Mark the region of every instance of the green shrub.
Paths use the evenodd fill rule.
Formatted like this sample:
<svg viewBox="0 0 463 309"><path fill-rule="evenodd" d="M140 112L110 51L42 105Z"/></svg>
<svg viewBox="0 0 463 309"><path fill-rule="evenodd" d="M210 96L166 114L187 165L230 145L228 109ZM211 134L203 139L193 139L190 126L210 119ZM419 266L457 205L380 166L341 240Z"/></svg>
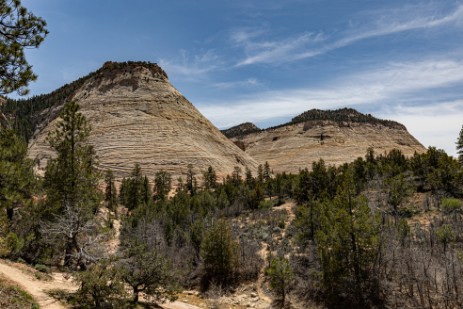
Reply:
<svg viewBox="0 0 463 309"><path fill-rule="evenodd" d="M461 200L454 198L443 198L441 202L441 209L444 213L448 214L460 211L463 203L462 202Z"/></svg>
<svg viewBox="0 0 463 309"><path fill-rule="evenodd" d="M38 271L44 273L49 274L51 273L51 269L47 266L42 264L36 264L34 268Z"/></svg>
<svg viewBox="0 0 463 309"><path fill-rule="evenodd" d="M7 247L10 251L10 253L14 255L18 254L23 247L24 245L24 240L19 237L18 236L18 235L13 232L10 232L6 237L6 241Z"/></svg>

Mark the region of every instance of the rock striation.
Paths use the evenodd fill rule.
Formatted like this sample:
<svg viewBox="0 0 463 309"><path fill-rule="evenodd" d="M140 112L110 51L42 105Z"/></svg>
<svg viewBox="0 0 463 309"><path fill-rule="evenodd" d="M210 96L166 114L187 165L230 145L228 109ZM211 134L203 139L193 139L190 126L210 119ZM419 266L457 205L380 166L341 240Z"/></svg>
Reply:
<svg viewBox="0 0 463 309"><path fill-rule="evenodd" d="M241 125L222 131L226 134L233 131L233 135L229 135L230 139L262 165L267 161L275 172L297 173L301 169L311 167L312 162L322 159L328 164L337 165L353 161L359 157L365 157L368 148L372 147L376 154L382 154L393 149L399 149L407 156L411 156L416 152L421 153L426 151L425 147L411 135L402 124L392 121L378 119L370 115L364 115L353 109L346 108L333 111L310 110L294 118L289 123L263 130L258 130L251 132L240 131ZM248 123L244 128L251 128Z"/></svg>
<svg viewBox="0 0 463 309"><path fill-rule="evenodd" d="M89 140L94 147L99 159L99 168L103 170L112 169L117 179L128 176L136 163L140 164L145 175L152 176L158 171L163 170L172 174L174 178L185 175L188 164L193 164L196 174L212 166L220 177L231 173L235 166L246 167L255 172L257 163L228 139L187 100L184 96L171 85L166 74L158 65L144 62L132 62L124 63L106 62L102 68L79 81L79 86L65 100L74 100L80 105L82 114L87 118L92 128ZM29 157L37 162L38 169L43 171L48 159L54 155L46 141L48 132L54 129L59 113L63 106L63 102L44 109L40 113L41 122L37 126L29 145Z"/></svg>

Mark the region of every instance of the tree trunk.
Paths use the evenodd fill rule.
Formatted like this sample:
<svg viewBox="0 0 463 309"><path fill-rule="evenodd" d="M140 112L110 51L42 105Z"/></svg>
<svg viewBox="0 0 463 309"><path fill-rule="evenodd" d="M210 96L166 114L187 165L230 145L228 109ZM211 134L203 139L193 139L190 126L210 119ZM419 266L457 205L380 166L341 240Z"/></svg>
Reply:
<svg viewBox="0 0 463 309"><path fill-rule="evenodd" d="M73 245L72 240L68 240L66 243L65 254L64 261L64 265L65 267L69 267L71 264L72 260L73 250L74 246Z"/></svg>
<svg viewBox="0 0 463 309"><path fill-rule="evenodd" d="M139 302L139 292L138 288L134 287L133 288L133 303L136 304Z"/></svg>

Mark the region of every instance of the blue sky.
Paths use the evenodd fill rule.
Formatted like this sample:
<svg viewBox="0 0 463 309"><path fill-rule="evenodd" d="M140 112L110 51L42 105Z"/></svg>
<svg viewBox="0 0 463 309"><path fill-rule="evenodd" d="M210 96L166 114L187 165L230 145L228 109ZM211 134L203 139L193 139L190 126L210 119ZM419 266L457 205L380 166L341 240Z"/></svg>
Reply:
<svg viewBox="0 0 463 309"><path fill-rule="evenodd" d="M435 146L455 155L455 142L463 122L463 1L351 0L237 0L233 1L209 0L136 0L128 1L106 0L22 0L25 6L48 22L49 35L38 50L29 50L26 55L40 78L30 86L31 95L46 93L97 69L106 61L139 60L157 62L167 73L173 85L219 128L224 128L250 120L261 127L279 124L310 108L331 109L349 106L382 118L397 120L406 125L409 131L426 146Z"/></svg>

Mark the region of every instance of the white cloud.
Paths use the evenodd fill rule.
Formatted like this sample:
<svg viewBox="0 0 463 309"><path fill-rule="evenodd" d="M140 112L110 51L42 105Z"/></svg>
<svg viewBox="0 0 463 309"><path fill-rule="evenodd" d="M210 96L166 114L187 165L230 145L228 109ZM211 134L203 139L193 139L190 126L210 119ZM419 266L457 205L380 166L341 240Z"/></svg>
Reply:
<svg viewBox="0 0 463 309"><path fill-rule="evenodd" d="M235 88L248 87L252 87L261 86L262 82L255 78L248 78L248 79L241 81L221 82L212 84L213 87L220 89L228 89Z"/></svg>
<svg viewBox="0 0 463 309"><path fill-rule="evenodd" d="M242 30L233 32L231 37L233 42L244 49L248 57L237 63L236 67L258 63L278 63L292 61L296 60L303 51L309 46L323 41L323 34L311 32L301 34L293 37L280 40L259 40L260 37L267 33L267 31L260 29L255 30Z"/></svg>
<svg viewBox="0 0 463 309"><path fill-rule="evenodd" d="M408 131L414 135L417 139L423 143L425 147L434 146L440 149L444 149L448 154L456 156L455 142L462 127L463 123L463 99L450 102L437 102L429 106L418 106L414 107L398 106L388 112L380 114L381 117L398 121L406 124Z"/></svg>
<svg viewBox="0 0 463 309"><path fill-rule="evenodd" d="M170 61L163 59L159 60L159 65L167 71L169 75L178 75L188 79L194 80L202 77L213 71L214 71L222 67L223 63L222 59L212 50L208 50L195 55L191 55L188 51L182 50L180 52L181 58L174 63Z"/></svg>
<svg viewBox="0 0 463 309"><path fill-rule="evenodd" d="M261 123L270 121L277 118L290 118L302 112L312 108L330 109L350 106L363 105L365 109L378 111L375 116L393 119L405 124L426 146L435 145L451 153L453 148L455 135L459 131L455 129L463 124L463 98L451 102L441 102L436 98L443 97L450 87L463 84L463 60L454 60L429 59L415 62L403 63L392 63L385 66L346 76L342 80L328 81L325 87L317 88L287 89L257 93L242 98L233 102L212 102L206 105L198 106L202 113L218 126L224 128L246 121ZM418 102L422 107L410 107ZM463 94L456 93L457 97Z"/></svg>
<svg viewBox="0 0 463 309"><path fill-rule="evenodd" d="M341 34L341 38L333 39L329 40L328 36L320 32L316 33L312 32L299 35L289 39L275 40L271 41L258 39L268 33L265 31L240 31L232 34L232 40L240 46L244 48L246 55L244 59L238 62L237 66L249 65L260 63L270 63L277 64L310 58L350 45L362 40L409 31L441 27L447 25L459 25L463 23L463 5L459 5L452 11L444 15L436 17L431 9L425 6L420 8L414 7L410 7L394 10L371 13L367 21L363 20L362 23L367 25L357 28L350 29Z"/></svg>

